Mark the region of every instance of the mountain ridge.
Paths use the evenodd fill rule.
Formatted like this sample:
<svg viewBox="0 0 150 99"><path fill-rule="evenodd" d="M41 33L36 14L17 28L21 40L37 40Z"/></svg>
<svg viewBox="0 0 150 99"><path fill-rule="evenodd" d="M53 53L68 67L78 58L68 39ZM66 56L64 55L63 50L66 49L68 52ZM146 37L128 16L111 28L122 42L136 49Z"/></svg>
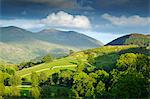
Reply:
<svg viewBox="0 0 150 99"><path fill-rule="evenodd" d="M107 45L132 45L145 46L149 46L150 44L150 35L146 35L137 33L130 33L132 34L125 35L115 39L112 41L106 44Z"/></svg>
<svg viewBox="0 0 150 99"><path fill-rule="evenodd" d="M0 56L0 60L2 60L10 62L16 62L27 61L31 59L45 55L49 53L50 53L55 56L58 57L66 55L69 53L69 50L73 50L78 51L86 49L94 48L102 46L102 44L101 42L97 40L80 33L71 31L60 31L58 30L44 31L48 33L38 32L34 33L18 27L12 26L8 27L0 27L0 45L1 43L0 52L2 53Z"/></svg>

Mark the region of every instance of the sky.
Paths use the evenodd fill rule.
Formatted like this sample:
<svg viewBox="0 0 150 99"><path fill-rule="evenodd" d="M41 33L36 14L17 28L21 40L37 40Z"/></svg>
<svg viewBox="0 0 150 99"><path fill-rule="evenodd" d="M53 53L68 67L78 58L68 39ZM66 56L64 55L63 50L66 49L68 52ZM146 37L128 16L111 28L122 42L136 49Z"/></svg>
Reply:
<svg viewBox="0 0 150 99"><path fill-rule="evenodd" d="M92 37L103 42L105 44L116 38L127 34L134 33L150 34L150 0L1 0L0 5L0 27L9 26L16 26L34 32L42 30L42 29L53 28L61 30L70 31L76 31Z"/></svg>

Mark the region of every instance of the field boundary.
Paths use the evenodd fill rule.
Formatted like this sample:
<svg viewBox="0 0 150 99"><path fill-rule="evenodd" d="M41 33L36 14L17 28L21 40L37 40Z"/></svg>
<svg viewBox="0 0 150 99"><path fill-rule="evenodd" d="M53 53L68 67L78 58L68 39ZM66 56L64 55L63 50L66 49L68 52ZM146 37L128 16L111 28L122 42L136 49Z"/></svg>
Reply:
<svg viewBox="0 0 150 99"><path fill-rule="evenodd" d="M47 70L52 70L58 68L71 67L77 67L77 65L64 65L66 66L59 65L61 66L54 66L50 68L51 67L43 69L36 71L34 72L41 72ZM20 77L24 77L31 74L32 73L28 73L28 74L23 75Z"/></svg>

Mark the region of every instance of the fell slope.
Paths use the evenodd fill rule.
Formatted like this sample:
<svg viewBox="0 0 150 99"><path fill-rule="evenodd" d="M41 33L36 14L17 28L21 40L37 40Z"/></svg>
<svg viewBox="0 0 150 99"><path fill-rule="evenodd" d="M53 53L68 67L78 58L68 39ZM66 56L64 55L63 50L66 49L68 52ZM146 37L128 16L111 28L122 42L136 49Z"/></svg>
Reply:
<svg viewBox="0 0 150 99"><path fill-rule="evenodd" d="M150 46L150 35L138 34L128 34L130 35L126 35L118 38L114 40L107 44L108 45L131 45L146 46Z"/></svg>
<svg viewBox="0 0 150 99"><path fill-rule="evenodd" d="M67 53L68 55L69 50L73 50L77 51L85 49L93 48L98 47L102 45L102 43L94 39L82 34L76 32L70 31L49 30L44 30L37 33L34 33L17 27L11 26L9 27L1 27L0 30L0 52L1 52L0 56L0 60L6 61L7 62L18 63L24 61L28 61L37 57L40 57L48 53L50 53L57 57L66 55Z"/></svg>
<svg viewBox="0 0 150 99"><path fill-rule="evenodd" d="M24 70L17 71L17 74L21 76L22 77L29 76L33 70L34 71L40 73L41 71L47 73L45 74L49 75L57 71L58 73L58 70L55 71L55 69L53 70L50 69L54 67L60 67L60 66L62 67L58 69L64 69L67 65L67 69L71 68L75 68L77 66L75 66L78 61L76 60L78 59L82 60L86 62L89 54L90 54L94 55L95 63L96 68L101 68L109 70L111 70L116 62L120 55L126 53L139 53L144 54L150 56L149 52L150 50L150 49L140 48L136 46L132 46L127 45L129 46L105 46L98 48L86 50L77 52L65 58L59 59L52 62L45 63L33 66L33 67L22 69Z"/></svg>

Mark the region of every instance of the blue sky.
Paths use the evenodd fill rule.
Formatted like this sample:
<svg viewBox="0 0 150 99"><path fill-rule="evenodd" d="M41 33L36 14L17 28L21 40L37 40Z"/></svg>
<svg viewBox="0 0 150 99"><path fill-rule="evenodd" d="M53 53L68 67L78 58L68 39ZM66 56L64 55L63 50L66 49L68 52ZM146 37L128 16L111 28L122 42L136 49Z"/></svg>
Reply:
<svg viewBox="0 0 150 99"><path fill-rule="evenodd" d="M97 39L103 42L103 43L107 43L116 38L123 35L132 33L136 33L149 34L150 32L149 25L150 27L150 1L148 0L1 0L1 7L0 26L15 26L23 28L32 31L38 31L47 28L54 28L62 30L72 30L77 31Z"/></svg>

